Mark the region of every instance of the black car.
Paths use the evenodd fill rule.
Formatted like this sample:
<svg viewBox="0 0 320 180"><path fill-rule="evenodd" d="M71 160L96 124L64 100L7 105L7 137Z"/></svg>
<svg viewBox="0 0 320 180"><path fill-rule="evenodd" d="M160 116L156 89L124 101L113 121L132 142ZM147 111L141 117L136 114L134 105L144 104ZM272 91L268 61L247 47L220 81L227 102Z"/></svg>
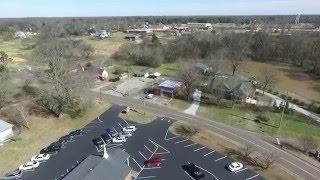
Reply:
<svg viewBox="0 0 320 180"><path fill-rule="evenodd" d="M104 144L103 140L99 137L100 138L95 138L92 140L95 145L99 148L102 148Z"/></svg>
<svg viewBox="0 0 320 180"><path fill-rule="evenodd" d="M42 149L40 152L42 154L54 154L58 152L59 152L62 147L62 144L57 143L53 143L47 147Z"/></svg>
<svg viewBox="0 0 320 180"><path fill-rule="evenodd" d="M101 134L101 137L105 143L107 143L111 142L111 136L107 133L103 133L105 134Z"/></svg>
<svg viewBox="0 0 320 180"><path fill-rule="evenodd" d="M8 173L3 177L1 178L4 180L19 179L22 175L22 171L18 169L15 170L15 171Z"/></svg>
<svg viewBox="0 0 320 180"><path fill-rule="evenodd" d="M112 137L115 137L119 134L113 129L108 129L106 130L108 134Z"/></svg>
<svg viewBox="0 0 320 180"><path fill-rule="evenodd" d="M62 136L59 140L58 142L62 143L63 145L63 143L72 142L73 141L73 137L69 135L64 135L66 136Z"/></svg>
<svg viewBox="0 0 320 180"><path fill-rule="evenodd" d="M78 130L73 131L68 134L73 137L76 136L81 136L85 133L84 132L82 129L78 129Z"/></svg>
<svg viewBox="0 0 320 180"><path fill-rule="evenodd" d="M205 175L203 171L195 165L193 163L189 163L182 166L182 168L192 177L196 180L203 180L205 179Z"/></svg>

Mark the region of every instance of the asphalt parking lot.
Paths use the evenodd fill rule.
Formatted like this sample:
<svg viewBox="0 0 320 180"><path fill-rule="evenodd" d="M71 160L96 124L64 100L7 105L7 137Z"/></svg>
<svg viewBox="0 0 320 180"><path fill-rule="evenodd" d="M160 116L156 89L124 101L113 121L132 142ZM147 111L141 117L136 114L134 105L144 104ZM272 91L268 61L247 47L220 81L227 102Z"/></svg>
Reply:
<svg viewBox="0 0 320 180"><path fill-rule="evenodd" d="M169 179L183 180L192 179L182 168L181 166L189 162L193 163L205 172L206 179L225 179L230 180L235 179L240 180L263 179L260 175L246 167L235 173L230 172L226 168L233 160L215 151L196 143L182 137L177 137L167 131L169 127L174 121L167 118L160 118L149 124L135 124L137 129L129 139L124 144L107 144L107 148L119 147L125 149L126 152L130 154L130 164L131 168L139 173L137 179L152 179L156 180ZM65 147L61 149L59 153L51 157L48 161L41 163L39 167L33 170L23 172L21 179L35 180L54 179L60 179L70 171L75 165L86 157L91 154L102 154L102 150L97 148L92 142L93 138L98 137L105 132L107 128L112 128L119 131L129 123L117 117L124 107L118 106L113 106L90 123L84 127L85 135L77 138L74 142L67 143ZM163 161L160 167L147 168L143 166L144 161L156 156L160 156Z"/></svg>

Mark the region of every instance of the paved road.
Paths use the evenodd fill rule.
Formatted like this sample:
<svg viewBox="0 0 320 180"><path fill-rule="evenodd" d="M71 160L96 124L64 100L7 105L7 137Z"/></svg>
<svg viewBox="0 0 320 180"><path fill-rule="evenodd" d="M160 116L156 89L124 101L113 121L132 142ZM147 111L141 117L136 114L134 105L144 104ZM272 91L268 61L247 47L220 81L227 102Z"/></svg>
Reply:
<svg viewBox="0 0 320 180"><path fill-rule="evenodd" d="M277 157L276 162L283 166L297 176L297 178L302 179L308 180L317 179L320 177L320 169L309 163L279 148L273 144L274 140L270 137L261 135L256 133L241 129L240 129L202 117L190 115L183 113L171 108L148 102L143 103L139 100L134 99L127 97L117 97L106 95L102 93L103 98L109 101L126 106L137 108L142 108L148 111L153 112L159 115L169 117L173 119L177 119L186 121L191 123L195 123L222 135L241 144L251 145L256 148L260 151L264 153L274 153Z"/></svg>
<svg viewBox="0 0 320 180"><path fill-rule="evenodd" d="M316 114L307 110L304 109L300 107L295 104L289 102L289 107L297 112L309 117L310 118L318 123L320 123L320 117ZM285 104L285 100L275 95L271 94L267 92L264 92L264 93L265 95L270 97L271 98L276 102L277 106L280 106L281 102L283 104ZM256 91L262 94L263 92L262 90L257 89Z"/></svg>

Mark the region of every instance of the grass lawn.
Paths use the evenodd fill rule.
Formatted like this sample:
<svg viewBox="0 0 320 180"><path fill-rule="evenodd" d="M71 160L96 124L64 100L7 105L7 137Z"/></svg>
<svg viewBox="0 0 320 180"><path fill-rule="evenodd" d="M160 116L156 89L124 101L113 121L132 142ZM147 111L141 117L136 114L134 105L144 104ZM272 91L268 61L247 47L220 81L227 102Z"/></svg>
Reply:
<svg viewBox="0 0 320 180"><path fill-rule="evenodd" d="M135 111L130 110L128 113L124 114L120 113L119 116L121 118L132 121L138 123L143 124L147 124L151 122L156 119L156 118L155 114L149 112L145 112L139 109L138 109Z"/></svg>
<svg viewBox="0 0 320 180"><path fill-rule="evenodd" d="M168 105L170 107L175 108L181 111L187 110L186 109L190 106L192 102L188 102L180 99L172 99Z"/></svg>
<svg viewBox="0 0 320 180"><path fill-rule="evenodd" d="M232 149L236 150L240 148L242 146L241 145L212 131L201 129L199 129L199 133L189 138L193 141L200 144L219 152L223 154L227 154L227 149ZM288 170L287 170L278 164L274 164L271 168L262 171L260 170L254 170L256 171L267 179L274 180L284 179L288 180L292 180L296 179L293 175L288 172ZM173 134L178 135L180 134L176 131L176 129L179 125L184 124L188 125L188 124L180 122L175 122L169 129ZM254 169L254 166L249 168Z"/></svg>
<svg viewBox="0 0 320 180"><path fill-rule="evenodd" d="M24 163L30 159L34 155L38 154L41 149L46 146L55 141L60 137L65 134L71 131L82 127L87 124L100 114L106 110L110 105L106 103L102 103L95 106L87 111L87 112L82 118L72 119L66 116L60 119L50 118L45 117L33 116L29 117L30 130L23 130L20 135L21 139L17 141L12 141L7 143L2 147L0 149L0 163L0 172L0 176Z"/></svg>
<svg viewBox="0 0 320 180"><path fill-rule="evenodd" d="M313 136L320 140L320 126L310 123L309 124L309 120L302 116L296 114L292 114L284 115L280 131L278 127L279 125L281 114L279 113L265 111L265 115L270 119L267 123L257 123L253 121L259 112L252 111L236 105L232 108L224 107L219 107L212 105L201 105L198 111L198 115L211 119L235 126L244 128L250 130L260 132L265 132L271 134L278 134L284 136L297 137L301 135Z"/></svg>

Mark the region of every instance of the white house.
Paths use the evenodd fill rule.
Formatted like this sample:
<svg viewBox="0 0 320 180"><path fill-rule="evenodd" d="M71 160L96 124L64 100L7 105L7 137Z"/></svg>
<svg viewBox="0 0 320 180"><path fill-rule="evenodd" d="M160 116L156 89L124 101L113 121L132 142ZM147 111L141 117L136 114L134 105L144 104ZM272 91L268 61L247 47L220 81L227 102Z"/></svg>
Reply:
<svg viewBox="0 0 320 180"><path fill-rule="evenodd" d="M0 119L0 142L3 142L13 136L13 131L12 129L13 125L6 122Z"/></svg>

